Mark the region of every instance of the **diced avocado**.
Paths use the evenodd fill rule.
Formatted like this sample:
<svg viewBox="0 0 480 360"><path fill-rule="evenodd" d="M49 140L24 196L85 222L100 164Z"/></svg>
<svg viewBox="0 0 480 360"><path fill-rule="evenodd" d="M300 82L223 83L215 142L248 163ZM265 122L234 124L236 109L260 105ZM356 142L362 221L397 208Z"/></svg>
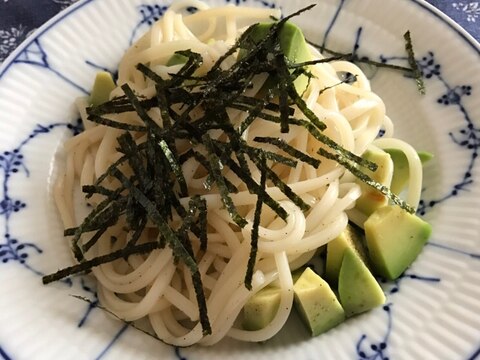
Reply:
<svg viewBox="0 0 480 360"><path fill-rule="evenodd" d="M434 158L434 154L431 153L426 151L417 151L417 153L420 159L422 164L424 164L428 162L429 161Z"/></svg>
<svg viewBox="0 0 480 360"><path fill-rule="evenodd" d="M188 58L186 56L176 53L175 54L171 56L166 65L167 66L172 66L176 65L185 64L188 60Z"/></svg>
<svg viewBox="0 0 480 360"><path fill-rule="evenodd" d="M327 252L325 273L325 277L329 284L335 286L337 285L340 270L345 250L350 248L356 252L365 263L368 258L365 247L363 235L359 229L349 223L344 231L336 238L327 244Z"/></svg>
<svg viewBox="0 0 480 360"><path fill-rule="evenodd" d="M389 153L392 159L394 167L393 170L393 175L390 187L391 191L398 194L403 190L409 178L409 167L408 163L407 158L403 152L397 149L385 149L386 152ZM428 152L420 151L418 155L423 165L424 164L433 158L433 154Z"/></svg>
<svg viewBox="0 0 480 360"><path fill-rule="evenodd" d="M377 182L386 186L390 186L393 172L393 162L389 154L382 150L377 148L368 148L361 157L373 162L379 166L374 172L367 169L363 171L374 180ZM377 190L360 181L359 182L362 190L362 194L356 203L356 208L367 216L374 212L375 210L388 204L388 198Z"/></svg>
<svg viewBox="0 0 480 360"><path fill-rule="evenodd" d="M399 276L408 268L418 255L427 241L431 233L431 226L426 222L417 216L409 213L397 206L391 205L379 209L372 214L364 224L367 246L374 271L378 274L388 279L395 279Z"/></svg>
<svg viewBox="0 0 480 360"><path fill-rule="evenodd" d="M367 311L385 303L386 298L380 286L366 265L360 258L351 248L347 248L345 251L339 275L338 285L338 289L340 301L345 311L347 317Z"/></svg>
<svg viewBox="0 0 480 360"><path fill-rule="evenodd" d="M106 102L109 100L110 93L116 88L116 86L111 74L105 71L102 71L97 73L93 87L90 97L90 105L97 106Z"/></svg>
<svg viewBox="0 0 480 360"><path fill-rule="evenodd" d="M296 270L292 273L292 277L294 277L294 282L295 282L305 269L305 268L310 267L315 273L324 278L325 273L326 253L327 246L325 245L317 249L312 257L300 268ZM297 275L298 271L299 272L298 277Z"/></svg>
<svg viewBox="0 0 480 360"><path fill-rule="evenodd" d="M417 153L420 159L422 164L424 164L434 158L434 154L431 153L426 151L417 151Z"/></svg>
<svg viewBox="0 0 480 360"><path fill-rule="evenodd" d="M279 34L280 46L288 60L292 63L303 63L312 59L309 49L301 29L291 22L287 21L283 26ZM251 34L251 38L256 42L260 42L269 32L273 23L261 23L256 25ZM301 75L293 82L298 93L302 94L308 85L308 79L306 75ZM240 51L239 58L240 60L244 55L244 51Z"/></svg>
<svg viewBox="0 0 480 360"><path fill-rule="evenodd" d="M243 311L244 318L243 319L243 328L250 331L262 329L272 321L278 310L281 298L281 293L280 288L276 287L268 286L259 291L248 300L244 306Z"/></svg>
<svg viewBox="0 0 480 360"><path fill-rule="evenodd" d="M316 336L336 326L345 320L345 313L335 294L326 281L309 268L306 268L302 275L294 284L295 304L304 322L308 327L313 337Z"/></svg>
<svg viewBox="0 0 480 360"><path fill-rule="evenodd" d="M305 271L306 267L304 266L292 272L292 279L294 284L296 283L303 273Z"/></svg>

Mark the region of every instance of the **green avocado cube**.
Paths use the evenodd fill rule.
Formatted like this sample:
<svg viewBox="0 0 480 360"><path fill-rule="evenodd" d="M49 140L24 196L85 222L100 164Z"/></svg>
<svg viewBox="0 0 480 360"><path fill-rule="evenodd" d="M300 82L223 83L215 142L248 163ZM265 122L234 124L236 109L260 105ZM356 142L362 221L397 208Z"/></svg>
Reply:
<svg viewBox="0 0 480 360"><path fill-rule="evenodd" d="M389 153L377 148L372 148L365 151L361 157L378 165L376 171L371 171L365 168L364 173L377 182L386 186L390 186L393 172L393 162ZM375 210L388 204L388 198L380 192L359 180L358 181L362 191L362 195L356 200L356 208L367 216L374 212Z"/></svg>
<svg viewBox="0 0 480 360"><path fill-rule="evenodd" d="M432 229L429 224L417 216L409 213L397 206L393 205L389 205L381 208L374 212L367 220L364 224L367 247L374 271L378 274L388 279L395 279L401 275L412 263L420 253L431 234Z"/></svg>
<svg viewBox="0 0 480 360"><path fill-rule="evenodd" d="M386 298L382 289L366 265L360 258L350 247L345 250L339 275L338 285L338 289L340 301L345 311L347 317L370 310L385 303Z"/></svg>
<svg viewBox="0 0 480 360"><path fill-rule="evenodd" d="M171 56L169 60L167 62L166 66L171 66L183 64L187 63L188 59L189 58L185 56L178 53L175 53L175 54Z"/></svg>
<svg viewBox="0 0 480 360"><path fill-rule="evenodd" d="M109 100L110 93L116 88L116 86L111 74L105 71L102 71L97 73L91 93L89 101L92 106L97 106L106 102Z"/></svg>
<svg viewBox="0 0 480 360"><path fill-rule="evenodd" d="M326 281L309 268L306 268L294 285L295 301L295 305L300 314L303 321L309 329L312 335L315 336L325 332L343 322L345 318L345 313L335 294Z"/></svg>
<svg viewBox="0 0 480 360"><path fill-rule="evenodd" d="M344 255L346 249L350 248L356 252L361 259L366 262L368 258L364 242L364 236L358 228L350 224L348 224L344 231L337 237L327 244L327 251L325 273L325 278L329 283L331 285L336 286L338 282L338 278Z"/></svg>
<svg viewBox="0 0 480 360"><path fill-rule="evenodd" d="M279 34L280 46L286 57L290 63L295 64L306 62L311 60L312 58L308 45L300 28L291 22L287 21L283 26ZM271 28L274 23L258 23L252 30L250 35L253 41L257 43L266 37ZM294 84L297 91L300 95L304 92L308 85L308 79L306 75L301 75L295 79ZM239 59L243 58L245 54L245 50L242 49L239 54ZM266 86L270 86L268 82Z"/></svg>
<svg viewBox="0 0 480 360"><path fill-rule="evenodd" d="M393 163L393 175L391 183L390 188L393 193L398 194L402 192L405 186L409 179L409 167L408 163L407 158L403 152L397 149L384 149L391 156ZM424 164L433 158L433 154L423 151L417 152L422 164Z"/></svg>
<svg viewBox="0 0 480 360"><path fill-rule="evenodd" d="M301 276L305 270L309 265L305 265L301 267L292 272L292 277L293 283L296 283Z"/></svg>
<svg viewBox="0 0 480 360"><path fill-rule="evenodd" d="M268 286L255 293L246 303L243 309L243 328L246 330L252 331L261 329L268 325L274 318L278 310L281 298L281 288Z"/></svg>

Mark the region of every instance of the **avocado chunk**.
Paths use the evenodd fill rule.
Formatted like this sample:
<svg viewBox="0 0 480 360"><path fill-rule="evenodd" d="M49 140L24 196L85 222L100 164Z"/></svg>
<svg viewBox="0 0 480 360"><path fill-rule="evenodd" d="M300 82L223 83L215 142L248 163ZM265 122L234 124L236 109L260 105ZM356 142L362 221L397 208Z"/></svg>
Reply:
<svg viewBox="0 0 480 360"><path fill-rule="evenodd" d="M369 176L377 182L386 186L390 186L393 172L393 162L390 155L386 152L380 149L372 147L365 151L361 157L378 165L377 169L374 172L367 169L364 170L365 174ZM388 198L377 190L367 185L359 180L358 182L362 191L362 195L357 199L356 208L367 216L373 213L375 210L388 204Z"/></svg>
<svg viewBox="0 0 480 360"><path fill-rule="evenodd" d="M177 53L173 54L167 62L166 66L172 66L176 65L185 64L188 60L189 59L185 56Z"/></svg>
<svg viewBox="0 0 480 360"><path fill-rule="evenodd" d="M345 311L347 317L367 311L385 303L386 299L382 289L366 265L354 251L354 250L348 247L345 251L339 275L338 285L338 289L340 301Z"/></svg>
<svg viewBox="0 0 480 360"><path fill-rule="evenodd" d="M306 268L298 280L294 283L295 303L296 307L300 314L302 319L311 332L312 336L316 336L336 326L345 320L345 313L335 294L326 281L309 268Z"/></svg>
<svg viewBox="0 0 480 360"><path fill-rule="evenodd" d="M303 273L305 271L306 267L304 266L292 272L292 277L293 283L296 283Z"/></svg>
<svg viewBox="0 0 480 360"><path fill-rule="evenodd" d="M256 293L245 303L243 310L243 328L246 330L252 331L261 329L268 325L274 318L278 310L281 298L281 291L279 287L267 286Z"/></svg>
<svg viewBox="0 0 480 360"><path fill-rule="evenodd" d="M364 242L364 237L361 231L356 227L350 224L348 224L344 231L337 237L327 244L327 252L325 274L325 278L329 283L330 285L337 286L338 278L344 255L344 253L347 248L351 248L365 263L368 258Z"/></svg>
<svg viewBox="0 0 480 360"><path fill-rule="evenodd" d="M288 21L286 21L279 33L280 46L286 57L291 63L296 64L312 60L312 57L308 45L300 28ZM258 23L253 29L250 35L254 42L257 43L266 37L271 28L274 23ZM294 84L297 91L300 95L304 92L308 85L308 77L304 75L301 75L295 79ZM245 50L241 50L238 57L239 59L243 58L245 54ZM272 85L267 82L267 86L271 87Z"/></svg>
<svg viewBox="0 0 480 360"><path fill-rule="evenodd" d="M111 74L106 71L102 71L97 73L89 101L92 106L97 106L106 102L109 100L110 93L116 88L116 86Z"/></svg>
<svg viewBox="0 0 480 360"><path fill-rule="evenodd" d="M417 216L409 213L397 206L391 205L379 209L372 214L364 224L367 246L374 271L378 274L388 279L395 279L403 273L417 257L430 236L432 229L429 224Z"/></svg>
<svg viewBox="0 0 480 360"><path fill-rule="evenodd" d="M391 156L393 163L393 175L390 187L391 191L397 194L402 192L409 178L409 166L407 158L403 152L397 149L384 149ZM433 158L433 154L423 151L417 152L422 164L424 164Z"/></svg>

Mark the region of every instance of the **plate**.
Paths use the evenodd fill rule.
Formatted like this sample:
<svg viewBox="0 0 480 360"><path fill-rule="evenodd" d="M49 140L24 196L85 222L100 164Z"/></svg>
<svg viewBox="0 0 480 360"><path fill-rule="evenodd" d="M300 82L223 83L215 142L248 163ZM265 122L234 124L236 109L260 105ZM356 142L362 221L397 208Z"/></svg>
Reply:
<svg viewBox="0 0 480 360"><path fill-rule="evenodd" d="M0 70L0 182L0 359L209 359L222 358L239 359L280 357L287 359L473 359L480 354L480 222L478 211L480 203L479 162L480 141L479 64L480 46L458 26L425 2L416 0L321 0L312 11L296 19L310 40L341 51L355 51L374 60L405 63L403 32L411 30L418 63L425 77L427 95L418 94L413 80L386 70L370 71L374 89L385 101L388 113L395 123L397 136L407 140L419 149L432 151L436 158L426 167L424 189L419 212L434 226L433 237L414 265L396 282L383 284L388 300L384 307L351 319L324 335L311 339L295 317L277 337L263 344L245 344L226 340L214 347L178 349L163 344L111 318L98 308L93 282L86 275L48 286L41 285L41 275L72 262L51 195L52 180L55 176L59 149L66 138L79 131L73 102L76 97L87 94L97 69L114 70L125 48L168 9L168 2L145 0L84 0L67 9L38 30L6 60ZM282 8L287 14L307 5L311 1L224 0L208 2L213 6L228 3ZM92 300L88 304L69 295L79 295Z"/></svg>

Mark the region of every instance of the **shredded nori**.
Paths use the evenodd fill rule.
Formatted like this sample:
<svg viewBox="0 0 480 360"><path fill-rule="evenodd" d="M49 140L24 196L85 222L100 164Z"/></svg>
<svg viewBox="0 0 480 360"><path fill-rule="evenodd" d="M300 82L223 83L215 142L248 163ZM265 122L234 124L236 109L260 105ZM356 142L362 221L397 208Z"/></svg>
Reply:
<svg viewBox="0 0 480 360"><path fill-rule="evenodd" d="M208 151L209 151L208 160L210 167L211 173L220 192L222 200L230 215L233 221L239 226L243 228L247 223L247 222L238 212L229 194L221 168L224 167L220 159L216 154L213 143L208 135L209 134L205 134L202 139Z"/></svg>
<svg viewBox="0 0 480 360"><path fill-rule="evenodd" d="M169 164L179 184L180 188L180 192L181 196L188 196L188 190L186 182L183 173L179 164L175 158L175 155L169 147L165 140L161 140L159 143L161 149L162 149L163 153Z"/></svg>
<svg viewBox="0 0 480 360"><path fill-rule="evenodd" d="M312 78L307 66L337 60L359 60L352 54L343 54L330 51L332 57L296 64L291 63L281 50L279 33L286 21L315 6L311 5L273 23L265 37L257 42L252 37L256 24L247 29L228 52L218 60L205 75L195 75L203 61L201 56L189 50L176 52L188 59L178 73L165 80L145 64L138 64L137 68L155 88L156 92L152 98L139 97L128 84L121 85L124 94L98 106L87 108L88 119L101 125L125 131L118 138L118 151L123 155L108 168L93 184L82 188L87 199L96 194L103 198L77 228L65 229L65 236L71 236L72 250L79 264L43 277L43 282L48 283L76 274L90 271L92 267L156 249L171 247L176 262L183 262L190 270L199 309L199 318L205 335L211 333L203 285L197 262L195 241L199 241L199 251L206 251L208 246L207 227L207 202L198 194L190 194L181 166L192 158L207 171L206 188L217 187L224 205L234 223L243 228L248 222L235 206L230 194L238 192L238 188L225 176L229 170L241 180L251 194L257 196L252 227L251 250L245 277L245 286L250 290L257 256L260 219L263 204L269 207L285 222L289 213L267 193L267 184L277 188L304 212L311 208L271 168L275 163L295 168L301 162L317 168L321 160L299 151L281 139L258 136L254 142L272 144L285 154L280 154L247 144L242 136L256 119L278 124L281 132L288 132L292 126L304 127L314 138L326 145L329 151L320 148L319 155L336 161L364 182L377 189L408 211L412 209L382 185L375 182L361 171L362 166L375 172L377 165L349 152L323 133L327 126L309 109L293 83L300 74ZM121 218L126 220L127 246L112 253L87 259L89 249ZM266 82L265 94L258 97L247 96L245 91L251 86L255 76L266 73L275 81ZM136 112L140 123L133 125L109 119L107 115ZM147 223L154 224L157 230L156 241L141 242ZM232 124L226 109L234 109L246 113L244 121L239 124ZM238 52L242 54L228 70L221 69L223 62ZM163 126L159 126L148 113L152 108L160 111ZM180 151L176 144L182 139L190 141L190 149ZM211 134L214 129L221 129L226 136L217 139ZM293 117L295 113L294 105L299 109L306 120ZM113 190L106 184L108 179L121 184ZM254 168L260 172L259 184L251 175ZM188 208L182 205L181 197L189 197ZM138 132L146 135L144 142L138 143ZM404 72L413 70L395 66L387 66ZM180 224L173 222L175 214L182 219ZM79 243L85 236L88 240L81 247ZM406 38L410 55L412 42ZM194 116L198 109L203 115L199 118Z"/></svg>
<svg viewBox="0 0 480 360"><path fill-rule="evenodd" d="M200 315L200 321L205 335L211 334L211 329L207 313L206 301L197 262L193 256L187 250L182 242L169 225L167 221L157 209L157 205L148 199L146 195L129 181L119 170L114 174L133 195L149 215L150 220L157 226L161 235L172 250L175 257L182 260L192 273L193 284L196 292ZM159 246L161 245L159 241Z"/></svg>
<svg viewBox="0 0 480 360"><path fill-rule="evenodd" d="M48 284L72 275L90 271L93 267L135 254L148 253L160 247L158 242L148 242L129 248L124 248L106 255L99 256L94 258L66 268L61 269L56 272L55 273L43 276L42 280L43 284Z"/></svg>
<svg viewBox="0 0 480 360"><path fill-rule="evenodd" d="M343 166L363 182L368 185L377 190L389 198L392 202L411 214L415 214L415 209L409 205L395 194L386 186L377 182L360 170L358 168L356 165L341 155L337 154L333 154L329 152L322 148L320 148L318 152L321 156L335 161Z"/></svg>
<svg viewBox="0 0 480 360"><path fill-rule="evenodd" d="M264 203L264 198L260 195L258 195L255 207L254 216L252 227L251 238L251 249L244 282L247 289L250 290L252 289L252 281L257 255L258 246L259 230L261 215L262 207ZM260 187L265 190L267 175L266 170L261 172ZM260 159L263 168L267 168L266 159L262 157Z"/></svg>
<svg viewBox="0 0 480 360"><path fill-rule="evenodd" d="M311 207L301 199L301 197L296 194L286 183L282 181L279 177L273 170L261 163L260 159L255 159L256 164L261 170L266 172L267 178L271 180L274 185L278 188L297 206L303 211L308 211Z"/></svg>
<svg viewBox="0 0 480 360"><path fill-rule="evenodd" d="M129 131L135 131L142 132L146 131L146 127L144 126L127 124L116 121L100 116L96 114L92 114L88 115L88 120L89 120L96 123L110 127Z"/></svg>
<svg viewBox="0 0 480 360"><path fill-rule="evenodd" d="M355 52L351 53L343 53L326 48L311 41L307 40L308 43L322 52L332 55L332 56L322 60L336 59L341 60L341 59L355 63L367 64L377 68L384 68L402 72L413 76L416 82L418 90L422 95L425 94L425 86L422 72L415 58L410 32L409 30L403 35L405 42L405 49L407 53L407 59L410 67L406 67L398 65L375 61L370 59L367 57L360 57ZM293 67L302 66L302 64L297 64ZM306 66L309 63L305 63Z"/></svg>
<svg viewBox="0 0 480 360"><path fill-rule="evenodd" d="M405 47L408 57L408 62L412 70L419 92L424 95L425 93L425 85L423 81L423 75L418 65L414 55L413 46L411 38L410 31L407 31L404 35L405 43Z"/></svg>
<svg viewBox="0 0 480 360"><path fill-rule="evenodd" d="M260 143L265 143L274 145L284 151L288 154L314 167L314 168L318 168L321 162L320 160L312 157L298 150L287 143L283 140L279 138L265 137L255 137L253 140Z"/></svg>
<svg viewBox="0 0 480 360"><path fill-rule="evenodd" d="M307 39L306 41L312 46L319 50L323 53L327 53L334 56L331 57L338 57L344 60L349 61L355 63L361 63L370 65L378 68L382 68L399 71L407 73L413 73L413 69L411 68L398 65L381 62L375 61L370 59L366 57L360 57L354 53L343 53L329 49L321 45L319 45Z"/></svg>

